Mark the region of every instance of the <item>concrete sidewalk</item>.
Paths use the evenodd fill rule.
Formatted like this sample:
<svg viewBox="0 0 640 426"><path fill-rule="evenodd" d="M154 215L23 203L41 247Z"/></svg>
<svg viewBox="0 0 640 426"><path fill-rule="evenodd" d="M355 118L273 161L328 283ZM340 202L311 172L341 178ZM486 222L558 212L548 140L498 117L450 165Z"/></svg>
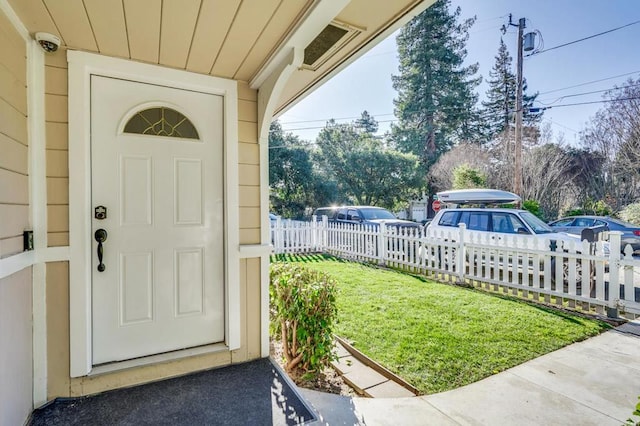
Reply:
<svg viewBox="0 0 640 426"><path fill-rule="evenodd" d="M636 321L582 342L571 345L475 383L447 392L419 397L397 398L349 398L318 393L301 389L301 393L319 412L323 420L318 424L415 425L621 425L631 416L640 395L640 322Z"/></svg>

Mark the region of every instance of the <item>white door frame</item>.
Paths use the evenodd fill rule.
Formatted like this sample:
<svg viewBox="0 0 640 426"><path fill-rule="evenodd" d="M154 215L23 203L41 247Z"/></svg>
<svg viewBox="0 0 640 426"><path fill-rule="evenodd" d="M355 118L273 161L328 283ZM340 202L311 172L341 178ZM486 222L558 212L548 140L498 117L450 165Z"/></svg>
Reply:
<svg viewBox="0 0 640 426"><path fill-rule="evenodd" d="M92 314L91 310L92 258L91 230L92 216L91 196L90 119L90 75L98 75L223 96L224 203L225 301L225 343L230 351L240 347L239 241L238 162L238 151L237 85L235 81L98 55L75 51L68 51L69 107L69 209L70 231L70 373L71 377L87 376L92 368Z"/></svg>

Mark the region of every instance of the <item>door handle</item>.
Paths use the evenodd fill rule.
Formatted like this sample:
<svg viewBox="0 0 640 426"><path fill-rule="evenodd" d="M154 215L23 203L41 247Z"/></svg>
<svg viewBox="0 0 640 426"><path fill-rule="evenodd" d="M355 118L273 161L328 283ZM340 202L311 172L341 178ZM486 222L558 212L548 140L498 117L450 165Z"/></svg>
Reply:
<svg viewBox="0 0 640 426"><path fill-rule="evenodd" d="M97 252L99 264L98 263L97 270L102 273L105 269L105 265L102 263L103 257L103 245L102 243L106 241L108 235L106 230L102 229L97 229L94 235L95 240L98 242Z"/></svg>

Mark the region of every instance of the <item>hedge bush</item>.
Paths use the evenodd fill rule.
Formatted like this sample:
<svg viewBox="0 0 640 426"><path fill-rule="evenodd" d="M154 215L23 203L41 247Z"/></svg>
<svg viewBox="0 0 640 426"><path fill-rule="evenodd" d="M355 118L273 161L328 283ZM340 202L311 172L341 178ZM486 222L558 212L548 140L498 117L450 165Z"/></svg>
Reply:
<svg viewBox="0 0 640 426"><path fill-rule="evenodd" d="M640 203L634 203L626 206L619 214L620 218L626 221L630 222L634 224L640 224Z"/></svg>
<svg viewBox="0 0 640 426"><path fill-rule="evenodd" d="M270 272L270 299L271 331L274 338L278 338L282 341L283 354L286 360L285 368L288 372L298 367L306 373L319 372L332 361L333 341L333 326L337 320L337 311L335 295L336 289L335 280L325 273L311 270L303 266L284 263L273 263Z"/></svg>

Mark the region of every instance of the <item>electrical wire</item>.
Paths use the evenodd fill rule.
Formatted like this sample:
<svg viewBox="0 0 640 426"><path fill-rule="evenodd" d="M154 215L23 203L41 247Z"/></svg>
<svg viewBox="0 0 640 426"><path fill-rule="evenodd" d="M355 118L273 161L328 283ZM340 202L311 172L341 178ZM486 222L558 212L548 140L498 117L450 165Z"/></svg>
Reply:
<svg viewBox="0 0 640 426"><path fill-rule="evenodd" d="M621 101L632 100L636 100L640 99L640 96L632 96L632 97L609 99L594 101L589 101L577 103L564 104L552 106L541 108L543 110L554 108L584 105L602 103L607 103Z"/></svg>
<svg viewBox="0 0 640 426"><path fill-rule="evenodd" d="M361 118L361 116L351 116L349 117L329 118L325 118L313 120L304 120L280 122L283 127L283 130L289 131L300 130L311 130L324 128L325 126L316 127L284 129L287 125L296 124L320 122L327 122L331 120L353 120ZM593 80L578 84L550 90L543 92L539 92L538 95L544 95L587 85L640 73L640 70L634 71L600 79ZM574 97L586 94L591 94L615 89L613 88L590 92L585 92L574 94L566 95L558 99L562 99L568 97ZM373 118L385 116L391 116L395 113L387 113L383 114L370 114ZM455 108L440 109L436 111L450 111L463 109L467 109L457 107ZM556 102L546 103L539 100L535 101L545 105L551 105ZM636 85L621 86L620 88L631 87L635 87ZM383 122L396 121L396 120L381 121Z"/></svg>
<svg viewBox="0 0 640 426"><path fill-rule="evenodd" d="M613 79L630 75L640 73L640 69L632 72L621 74L615 76L594 80L579 84L551 90L544 92L540 92L539 95L547 94L565 90L569 89L583 86L595 83Z"/></svg>
<svg viewBox="0 0 640 426"><path fill-rule="evenodd" d="M332 118L326 119L307 120L297 121L293 121L281 122L282 125L298 124L303 123L320 122L334 120L349 120L360 119L363 117L361 116L353 116L349 117ZM370 114L370 116L375 117L394 115L393 113L388 113L384 114Z"/></svg>
<svg viewBox="0 0 640 426"><path fill-rule="evenodd" d="M536 99L536 101L544 105L551 105L562 100L566 98L581 96L598 93L606 92L610 91L636 87L640 86L640 82L636 84L634 84L613 88L605 89L580 93L565 95L556 99L555 101L551 102L544 102L540 100Z"/></svg>
<svg viewBox="0 0 640 426"><path fill-rule="evenodd" d="M580 42L587 40L603 35L634 25L640 23L640 20L639 20L605 31L586 37L576 40L559 45L543 50L537 51L525 56L527 57L537 55L553 50L571 45Z"/></svg>
<svg viewBox="0 0 640 426"><path fill-rule="evenodd" d="M540 110L545 110L555 108L576 106L594 104L616 102L616 101L635 100L640 99L640 96L636 97L618 98L617 99L603 100L592 101L573 103L542 107ZM283 131L289 132L303 130L314 130L323 129L327 126L315 126L311 127L298 128L284 129L283 127ZM395 122L399 121L397 118L392 120L383 120L377 122L382 123Z"/></svg>

